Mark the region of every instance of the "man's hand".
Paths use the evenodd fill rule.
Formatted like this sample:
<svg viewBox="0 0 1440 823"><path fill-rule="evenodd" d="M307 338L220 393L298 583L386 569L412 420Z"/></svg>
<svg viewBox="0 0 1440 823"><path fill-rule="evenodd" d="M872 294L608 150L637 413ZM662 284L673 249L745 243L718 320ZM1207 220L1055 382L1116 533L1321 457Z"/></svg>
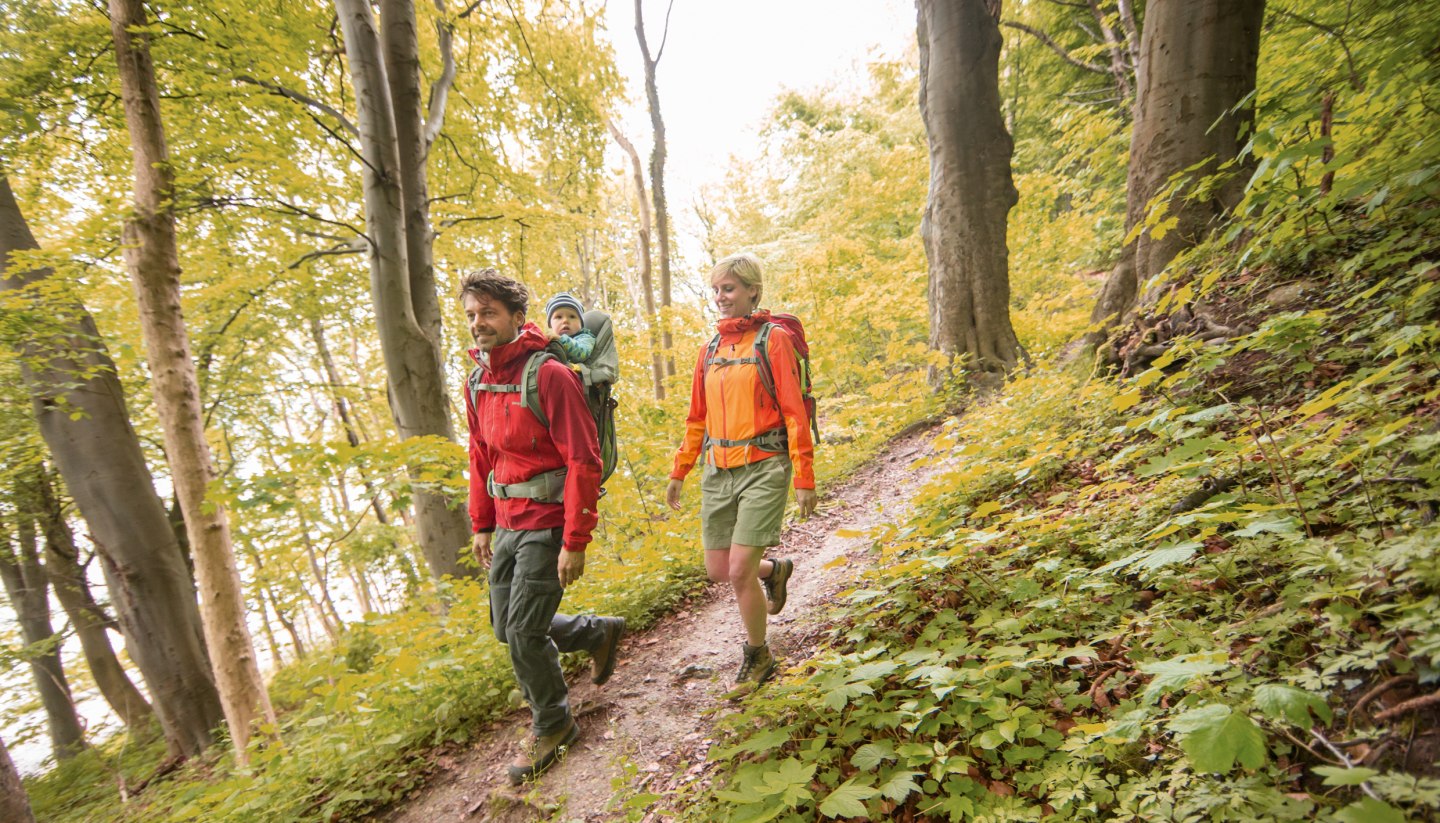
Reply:
<svg viewBox="0 0 1440 823"><path fill-rule="evenodd" d="M817 495L814 489L796 489L796 500L801 520L807 519L812 515L816 508L817 504Z"/></svg>
<svg viewBox="0 0 1440 823"><path fill-rule="evenodd" d="M671 479L666 490L666 503L672 510L679 511L681 507L680 504L680 496L684 481L680 479Z"/></svg>
<svg viewBox="0 0 1440 823"><path fill-rule="evenodd" d="M492 556L491 544L492 532L475 533L472 549L475 556L481 567L488 570L491 566Z"/></svg>
<svg viewBox="0 0 1440 823"><path fill-rule="evenodd" d="M571 551L562 549L558 561L557 569L560 582L563 587L567 587L572 583L578 580L583 575L585 564L585 551Z"/></svg>

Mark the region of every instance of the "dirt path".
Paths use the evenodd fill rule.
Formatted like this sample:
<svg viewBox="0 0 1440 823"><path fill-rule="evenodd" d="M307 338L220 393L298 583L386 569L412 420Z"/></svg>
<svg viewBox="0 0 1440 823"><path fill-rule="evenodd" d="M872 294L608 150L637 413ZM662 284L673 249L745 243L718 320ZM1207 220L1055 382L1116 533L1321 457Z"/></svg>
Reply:
<svg viewBox="0 0 1440 823"><path fill-rule="evenodd" d="M582 728L582 737L565 758L533 785L510 788L504 772L528 724L528 713L515 712L465 751L436 757L437 776L407 802L378 819L391 823L492 822L515 823L553 818L565 821L602 821L626 818L615 801L639 791L667 795L667 789L705 777L713 714L726 711L725 695L738 662L743 631L728 587L713 586L645 633L627 635L615 674L604 687L594 687L583 674L572 678L571 700ZM916 492L939 466L912 467L914 460L930 454L935 428L926 428L896 439L883 453L826 495L815 518L788 528L774 554L796 560L785 612L770 619L769 641L782 663L806 659L827 627L819 623L825 603L851 583L868 561L869 538L836 536L836 530L860 531L904 517Z"/></svg>

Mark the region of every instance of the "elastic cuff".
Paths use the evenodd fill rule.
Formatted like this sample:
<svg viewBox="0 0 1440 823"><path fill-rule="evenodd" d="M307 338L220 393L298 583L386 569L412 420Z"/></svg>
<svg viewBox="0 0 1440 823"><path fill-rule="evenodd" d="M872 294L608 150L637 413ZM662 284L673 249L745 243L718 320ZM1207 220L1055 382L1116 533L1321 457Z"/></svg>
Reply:
<svg viewBox="0 0 1440 823"><path fill-rule="evenodd" d="M493 533L497 528L493 526L489 526L491 527L474 528L472 534Z"/></svg>
<svg viewBox="0 0 1440 823"><path fill-rule="evenodd" d="M579 552L583 553L586 549L589 542L576 545L566 542L562 547L564 551L573 552Z"/></svg>

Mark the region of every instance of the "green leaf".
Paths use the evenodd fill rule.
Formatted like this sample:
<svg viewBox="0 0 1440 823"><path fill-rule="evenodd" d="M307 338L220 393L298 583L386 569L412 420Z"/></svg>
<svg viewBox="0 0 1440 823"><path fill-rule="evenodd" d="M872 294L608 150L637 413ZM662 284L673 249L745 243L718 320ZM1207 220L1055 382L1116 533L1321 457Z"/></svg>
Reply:
<svg viewBox="0 0 1440 823"><path fill-rule="evenodd" d="M1171 721L1169 729L1185 734L1180 744L1198 771L1227 774L1237 761L1246 768L1257 769L1267 761L1268 755L1263 732L1248 715L1233 712L1230 707L1222 704L1210 704L1185 713Z"/></svg>
<svg viewBox="0 0 1440 823"><path fill-rule="evenodd" d="M851 778L837 788L819 804L819 811L827 817L865 817L867 812L863 801L877 795L877 789L855 783L856 778Z"/></svg>
<svg viewBox="0 0 1440 823"><path fill-rule="evenodd" d="M738 754L768 752L778 747L789 740L790 734L788 730L783 728L770 730L755 735L733 746L727 747L711 755L709 759L714 760L722 760L729 759Z"/></svg>
<svg viewBox="0 0 1440 823"><path fill-rule="evenodd" d="M855 767L864 771L870 771L876 769L883 761L896 759L896 754L892 744L887 741L883 743L868 743L858 748L851 758L851 762Z"/></svg>
<svg viewBox="0 0 1440 823"><path fill-rule="evenodd" d="M1354 786L1359 785L1379 775L1378 770L1362 767L1327 766L1317 766L1311 770L1317 774L1324 776L1324 785L1331 786Z"/></svg>
<svg viewBox="0 0 1440 823"><path fill-rule="evenodd" d="M1147 699L1167 691L1183 688L1196 678L1207 676L1228 668L1229 664L1224 653L1220 652L1203 653L1183 655L1164 661L1155 661L1139 666L1141 671L1152 676L1152 680L1146 687L1143 694Z"/></svg>
<svg viewBox="0 0 1440 823"><path fill-rule="evenodd" d="M891 775L878 789L881 795L897 803L902 803L911 793L920 791L919 785L915 783L914 778L920 776L921 772L911 771L900 771Z"/></svg>
<svg viewBox="0 0 1440 823"><path fill-rule="evenodd" d="M1285 720L1296 726L1307 728L1312 724L1311 710L1319 719L1328 724L1332 718L1332 713L1323 697L1296 687L1277 683L1267 683L1256 687L1253 697L1256 707L1266 716L1274 720Z"/></svg>
<svg viewBox="0 0 1440 823"><path fill-rule="evenodd" d="M1343 823L1405 823L1407 818L1403 812L1381 801L1367 797L1337 812L1334 819Z"/></svg>
<svg viewBox="0 0 1440 823"><path fill-rule="evenodd" d="M816 770L816 763L805 764L793 756L781 762L765 779L766 796L779 795L781 802L787 807L793 807L814 796L808 786Z"/></svg>

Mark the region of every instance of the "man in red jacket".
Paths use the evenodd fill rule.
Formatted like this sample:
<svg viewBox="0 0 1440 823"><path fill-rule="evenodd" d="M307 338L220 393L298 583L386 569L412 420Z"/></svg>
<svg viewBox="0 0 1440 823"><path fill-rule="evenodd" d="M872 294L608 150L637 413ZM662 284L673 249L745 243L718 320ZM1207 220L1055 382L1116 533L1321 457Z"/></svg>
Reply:
<svg viewBox="0 0 1440 823"><path fill-rule="evenodd" d="M465 391L469 433L470 510L476 558L489 571L491 620L497 638L508 647L517 681L532 711L533 736L507 773L516 785L545 771L580 734L569 708L568 692L557 652L588 651L592 656L592 681L601 685L612 674L624 622L623 618L557 614L564 588L581 577L597 514L601 464L596 428L577 375L558 360L545 361L538 370L538 401L550 424L547 429L520 400L526 362L549 341L536 325L526 322L528 294L524 285L489 268L463 275L460 298L476 348L469 351L477 366Z"/></svg>

